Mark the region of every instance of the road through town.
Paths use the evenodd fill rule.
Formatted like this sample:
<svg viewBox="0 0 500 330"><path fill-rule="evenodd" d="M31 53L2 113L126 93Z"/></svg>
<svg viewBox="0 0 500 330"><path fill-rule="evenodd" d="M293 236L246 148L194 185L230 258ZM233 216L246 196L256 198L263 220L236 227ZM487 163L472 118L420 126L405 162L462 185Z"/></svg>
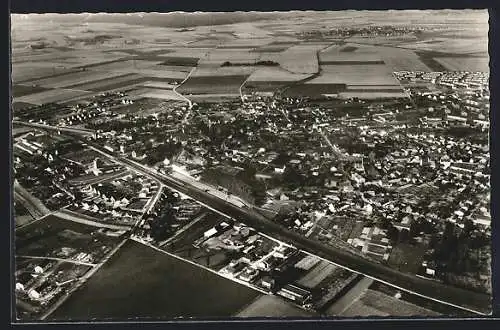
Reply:
<svg viewBox="0 0 500 330"><path fill-rule="evenodd" d="M222 213L245 223L262 232L293 245L307 253L323 258L347 269L407 292L480 315L488 315L491 311L491 297L486 294L471 291L451 286L435 281L420 278L412 274L404 273L381 264L369 261L352 253L323 244L286 228L260 214L255 207L239 207L227 200L212 195L208 192L195 187L186 182L182 182L167 175L161 174L154 170L141 165L126 158L109 155L113 160L159 181L166 186L178 191ZM100 146L92 144L85 140L79 140L101 150ZM72 136L76 139L80 139L80 136Z"/></svg>

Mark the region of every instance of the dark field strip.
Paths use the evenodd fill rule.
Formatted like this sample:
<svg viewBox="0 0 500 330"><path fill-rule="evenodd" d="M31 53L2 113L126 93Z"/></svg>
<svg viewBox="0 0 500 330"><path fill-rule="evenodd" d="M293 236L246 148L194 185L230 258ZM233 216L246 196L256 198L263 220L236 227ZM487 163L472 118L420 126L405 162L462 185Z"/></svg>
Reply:
<svg viewBox="0 0 500 330"><path fill-rule="evenodd" d="M488 55L475 54L451 53L434 51L424 50L422 51L415 51L415 53L419 56L425 56L434 58L439 57L445 57L464 58L484 57Z"/></svg>
<svg viewBox="0 0 500 330"><path fill-rule="evenodd" d="M438 62L430 55L426 53L416 53L423 64L424 64L432 70L438 72L445 72L449 71L445 66Z"/></svg>
<svg viewBox="0 0 500 330"><path fill-rule="evenodd" d="M138 58L133 57L127 58L129 57L124 57L126 58L123 58L112 60L95 63L84 65L83 65L78 68L82 68L84 69L96 67L103 65L109 64L126 61L129 60L136 59Z"/></svg>
<svg viewBox="0 0 500 330"><path fill-rule="evenodd" d="M294 82L289 82L275 81L277 82L269 81L260 82L256 81L251 81L253 82L246 82L242 89L244 89L250 92L254 91L257 92L261 91L265 92L269 92L274 91L285 86L292 84Z"/></svg>
<svg viewBox="0 0 500 330"><path fill-rule="evenodd" d="M358 49L358 47L352 46L347 46L343 48L339 51L344 52L352 52Z"/></svg>
<svg viewBox="0 0 500 330"><path fill-rule="evenodd" d="M195 266L162 253L134 241L128 241L117 253L48 318L52 320L118 320L133 319L137 320L158 319L171 319L181 317L210 318L230 317L256 298L259 294L258 292Z"/></svg>
<svg viewBox="0 0 500 330"><path fill-rule="evenodd" d="M450 71L443 65L434 59L435 58L443 57L462 58L479 58L484 57L487 55L479 54L463 54L451 53L432 51L415 51L421 61L431 69L434 71L443 72Z"/></svg>
<svg viewBox="0 0 500 330"><path fill-rule="evenodd" d="M165 62L159 64L159 65L178 66L192 66L190 67L196 66L199 60L199 58L191 57L164 57L160 58Z"/></svg>
<svg viewBox="0 0 500 330"><path fill-rule="evenodd" d="M66 71L65 71L48 75L44 75L39 77L26 79L22 80L16 81L16 84L22 84L26 83L43 79L57 77L66 75L70 75L81 71L81 69L71 69Z"/></svg>
<svg viewBox="0 0 500 330"><path fill-rule="evenodd" d="M233 45L235 46L229 45L226 46L224 45L220 46L218 46L217 49L244 49L255 48L255 46L253 45Z"/></svg>
<svg viewBox="0 0 500 330"><path fill-rule="evenodd" d="M319 61L319 64L322 65L364 65L381 64L381 65L385 64L385 62L381 60L375 60L371 61Z"/></svg>
<svg viewBox="0 0 500 330"><path fill-rule="evenodd" d="M249 52L266 53L277 53L282 52L289 48L290 47L278 47L278 46L276 47L257 48L256 48L249 51Z"/></svg>
<svg viewBox="0 0 500 330"><path fill-rule="evenodd" d="M50 88L45 88L40 86L24 85L17 84L13 84L12 87L11 92L13 97L19 97L36 93L45 91L49 89Z"/></svg>
<svg viewBox="0 0 500 330"><path fill-rule="evenodd" d="M145 88L154 90L167 91L172 91L173 89L174 88L169 88L157 86L140 86L141 88Z"/></svg>
<svg viewBox="0 0 500 330"><path fill-rule="evenodd" d="M296 41L298 42L288 41L274 41L266 45L284 45L291 46L299 44L300 42ZM286 34L287 36L289 35L287 34Z"/></svg>
<svg viewBox="0 0 500 330"><path fill-rule="evenodd" d="M174 50L167 49L148 51L142 51L135 49L113 49L109 50L102 51L108 53L118 52L117 51L131 55L135 55L140 56L147 55L151 56L152 55L158 55L168 53L172 53L173 51ZM157 39L160 40L162 39Z"/></svg>

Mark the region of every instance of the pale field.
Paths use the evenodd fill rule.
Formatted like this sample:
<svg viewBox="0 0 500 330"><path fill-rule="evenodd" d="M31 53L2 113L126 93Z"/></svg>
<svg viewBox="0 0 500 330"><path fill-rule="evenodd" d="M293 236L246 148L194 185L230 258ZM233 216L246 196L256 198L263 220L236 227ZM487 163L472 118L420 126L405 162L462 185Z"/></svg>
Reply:
<svg viewBox="0 0 500 330"><path fill-rule="evenodd" d="M185 99L177 94L171 90L160 90L153 88L149 88L139 87L131 91L127 92L127 98L134 100L143 98L147 97L148 98L152 98L166 100L170 100L185 101Z"/></svg>
<svg viewBox="0 0 500 330"><path fill-rule="evenodd" d="M434 316L439 316L440 314L400 299L397 299L379 291L368 289L364 294L344 311L339 315L342 316L348 317L357 316Z"/></svg>
<svg viewBox="0 0 500 330"><path fill-rule="evenodd" d="M92 71L81 71L79 72L71 73L59 76L41 79L31 82L38 85L42 87L55 88L60 88L88 82L92 82L97 80L118 77L124 74L120 72Z"/></svg>
<svg viewBox="0 0 500 330"><path fill-rule="evenodd" d="M342 46L333 46L320 53L320 57L321 61L375 61L380 60L384 61L391 71L402 71L406 70L411 71L424 71L428 72L432 70L427 67L419 58L417 54L412 50L392 47L388 46L382 46L362 45L353 43L349 43ZM349 46L356 47L355 51L347 52L342 52L341 50Z"/></svg>
<svg viewBox="0 0 500 330"><path fill-rule="evenodd" d="M100 53L91 54L87 55L87 54L80 56L76 55L69 58L61 59L60 62L69 67L77 67L90 65L94 65L105 62L117 60L130 57L130 55L120 55Z"/></svg>
<svg viewBox="0 0 500 330"><path fill-rule="evenodd" d="M401 36L387 36L365 37L351 37L346 40L353 42L365 43L370 44L374 44L397 45L402 43L416 41L417 37L410 35L405 35Z"/></svg>
<svg viewBox="0 0 500 330"><path fill-rule="evenodd" d="M453 71L458 71L481 72L489 72L489 58L483 57L453 58L455 57L437 57L433 59L445 66L448 70Z"/></svg>
<svg viewBox="0 0 500 330"><path fill-rule="evenodd" d="M380 61L381 59L380 53L378 55L377 49L371 46L361 45L348 43L344 45L333 45L325 49L319 53L319 57L321 62L332 61ZM356 47L356 49L352 51L341 51L348 47Z"/></svg>
<svg viewBox="0 0 500 330"><path fill-rule="evenodd" d="M337 95L341 98L346 98L344 99L352 98L356 97L362 99L367 99L390 98L406 98L409 96L402 91L386 92L380 92L372 91L368 92L362 91L364 92L358 91L349 91L347 92L341 92Z"/></svg>
<svg viewBox="0 0 500 330"><path fill-rule="evenodd" d="M381 89L388 90L401 91L401 89L400 85L381 86L379 85L349 85L347 89L347 91L355 91L353 92L365 90L374 91L376 91Z"/></svg>
<svg viewBox="0 0 500 330"><path fill-rule="evenodd" d="M284 51L279 53L279 62L281 66L285 69L295 73L314 73L318 71L319 67L317 58L316 53L318 49L323 48L318 46L314 47L309 47L299 45L293 46Z"/></svg>
<svg viewBox="0 0 500 330"><path fill-rule="evenodd" d="M411 49L422 50L451 53L462 54L483 53L488 51L488 41L487 34L474 38L461 38L454 39L450 38L442 39L442 41L434 43L410 43L402 44L399 46Z"/></svg>
<svg viewBox="0 0 500 330"><path fill-rule="evenodd" d="M187 45L187 47L193 47L193 48L197 47L206 48L204 47L214 48L220 45L223 41L215 39L203 39L205 40L200 40L189 42Z"/></svg>
<svg viewBox="0 0 500 330"><path fill-rule="evenodd" d="M210 51L213 49L211 48L198 48L176 47L169 47L168 50L172 50L174 52L166 53L163 55L160 54L159 56L172 57L181 57L196 58L200 58L204 56Z"/></svg>
<svg viewBox="0 0 500 330"><path fill-rule="evenodd" d="M165 82L153 81L148 81L146 82L141 84L141 86L146 87L156 88L167 89L172 89L176 87L177 85L170 84Z"/></svg>
<svg viewBox="0 0 500 330"><path fill-rule="evenodd" d="M322 62L337 61L341 62L346 61L371 62L375 62L383 60L380 54L374 52L372 53L358 53L355 51L351 52L341 52L334 54L333 53L323 54L320 55L320 61Z"/></svg>
<svg viewBox="0 0 500 330"><path fill-rule="evenodd" d="M237 39L228 41L223 44L223 46L228 47L234 46L236 47L240 47L244 46L250 48L254 48L263 46L268 44L274 41L274 39L272 38L259 38L257 39Z"/></svg>
<svg viewBox="0 0 500 330"><path fill-rule="evenodd" d="M304 310L290 303L279 297L271 295L262 295L256 299L234 316L239 317L310 317L315 315L313 312Z"/></svg>
<svg viewBox="0 0 500 330"><path fill-rule="evenodd" d="M263 67L257 69L252 73L248 79L248 81L283 81L285 82L302 80L310 76L309 74L295 74L285 70L279 67Z"/></svg>
<svg viewBox="0 0 500 330"><path fill-rule="evenodd" d="M395 48L385 47L378 47L382 58L385 63L385 65L389 67L391 71L420 71L429 72L433 71L421 61L417 54L416 54L411 50Z"/></svg>
<svg viewBox="0 0 500 330"><path fill-rule="evenodd" d="M149 69L154 67L163 62L160 61L136 60L127 60L105 64L93 66L88 70L97 71L114 71L116 72L133 70L134 71L136 70Z"/></svg>
<svg viewBox="0 0 500 330"><path fill-rule="evenodd" d="M210 51L204 56L200 58L199 64L200 66L207 65L220 65L227 61L234 63L251 63L259 59L260 55L259 53L249 52L250 49L245 50L243 49L215 49Z"/></svg>
<svg viewBox="0 0 500 330"><path fill-rule="evenodd" d="M70 89L53 89L37 93L28 95L20 97L14 99L14 102L24 102L32 104L41 105L47 103L65 101L73 98L87 95L92 93L87 91Z"/></svg>
<svg viewBox="0 0 500 330"><path fill-rule="evenodd" d="M125 70L120 71L123 73L135 73L140 74L144 76L155 78L166 79L183 80L188 74L188 72L182 71L177 71L163 70L160 65L156 67L152 68L139 69L135 70L132 68Z"/></svg>
<svg viewBox="0 0 500 330"><path fill-rule="evenodd" d="M336 84L359 85L399 85L398 81L393 76L391 71L383 64L362 64L358 65L322 65L322 74L318 77L306 82L306 84Z"/></svg>
<svg viewBox="0 0 500 330"><path fill-rule="evenodd" d="M256 67L250 66L245 66L223 67L210 67L199 66L195 70L190 77L194 77L221 76L247 75L251 75L256 69Z"/></svg>
<svg viewBox="0 0 500 330"><path fill-rule="evenodd" d="M244 22L242 23L231 24L228 30L234 33L237 38L244 39L251 38L249 39L270 37L272 35L270 31L267 31L255 25L255 23L249 22Z"/></svg>

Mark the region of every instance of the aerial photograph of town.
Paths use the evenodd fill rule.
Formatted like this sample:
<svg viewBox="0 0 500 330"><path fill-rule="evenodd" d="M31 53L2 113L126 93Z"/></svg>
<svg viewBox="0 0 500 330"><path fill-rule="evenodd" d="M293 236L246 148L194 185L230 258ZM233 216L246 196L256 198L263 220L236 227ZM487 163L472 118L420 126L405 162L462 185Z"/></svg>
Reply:
<svg viewBox="0 0 500 330"><path fill-rule="evenodd" d="M37 14L11 14L12 222L14 268L12 272L13 322L44 322L269 318L444 317L472 318L491 315L491 226L490 199L488 10L216 12Z"/></svg>

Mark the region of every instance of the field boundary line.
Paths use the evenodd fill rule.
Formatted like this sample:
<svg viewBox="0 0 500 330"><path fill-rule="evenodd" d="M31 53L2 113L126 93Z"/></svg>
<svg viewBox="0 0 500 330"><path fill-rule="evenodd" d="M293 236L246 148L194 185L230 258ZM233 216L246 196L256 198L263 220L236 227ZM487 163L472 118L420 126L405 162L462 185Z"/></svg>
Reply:
<svg viewBox="0 0 500 330"><path fill-rule="evenodd" d="M219 276L228 280L230 280L259 292L263 294L269 295L269 293L263 290L249 284L236 278L225 276L219 272L205 266L199 264L190 260L180 257L174 254L161 249L151 244L144 241L136 236L132 236L131 239L139 243L165 254L192 265L203 269Z"/></svg>
<svg viewBox="0 0 500 330"><path fill-rule="evenodd" d="M93 275L113 256L129 239L124 239L111 251L95 266L91 268L88 272L78 279L78 284L67 292L65 296L64 296L53 305L39 320L43 321L49 316L55 312L69 297L85 283L87 282L89 278Z"/></svg>

